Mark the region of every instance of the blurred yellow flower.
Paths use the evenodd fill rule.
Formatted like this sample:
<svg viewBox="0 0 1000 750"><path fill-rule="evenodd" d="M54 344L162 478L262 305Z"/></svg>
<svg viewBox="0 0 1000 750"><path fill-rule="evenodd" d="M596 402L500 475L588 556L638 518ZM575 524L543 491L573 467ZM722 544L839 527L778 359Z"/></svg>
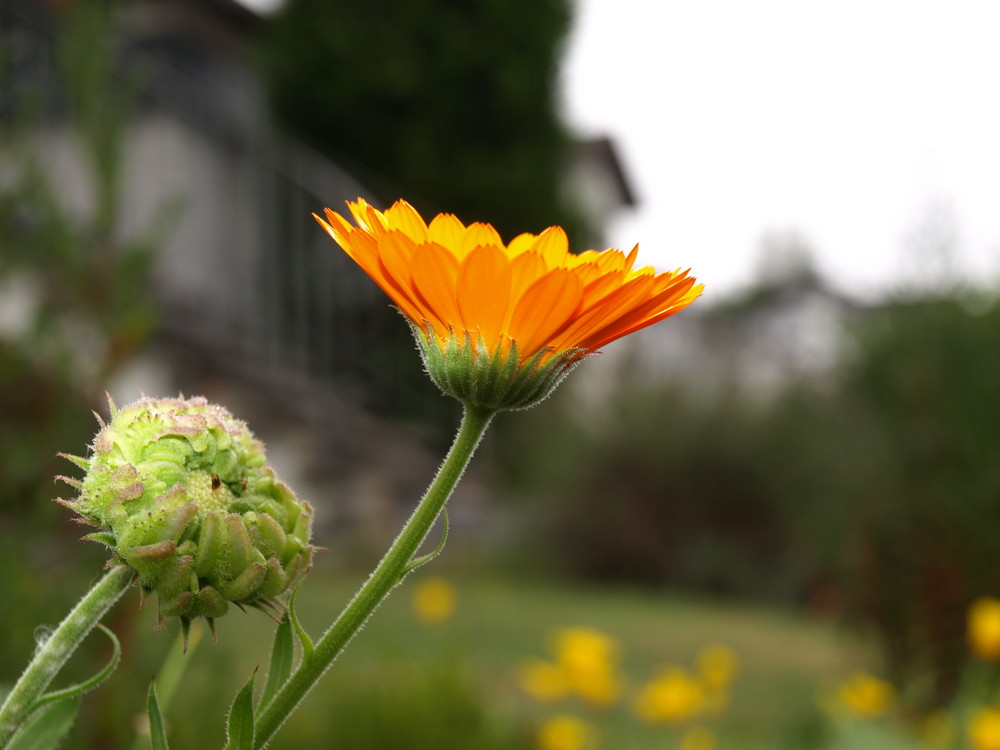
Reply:
<svg viewBox="0 0 1000 750"><path fill-rule="evenodd" d="M696 656L696 661L698 673L705 684L712 688L726 687L733 682L739 672L739 663L736 653L729 647L719 644L704 647Z"/></svg>
<svg viewBox="0 0 1000 750"><path fill-rule="evenodd" d="M857 672L839 686L838 695L841 705L858 718L878 718L886 715L892 707L896 693L895 688L889 683L864 672Z"/></svg>
<svg viewBox="0 0 1000 750"><path fill-rule="evenodd" d="M555 633L553 646L557 664L561 670L570 690L589 703L598 706L608 706L618 702L623 691L622 680L618 672L620 645L617 640L596 629L579 627L561 629Z"/></svg>
<svg viewBox="0 0 1000 750"><path fill-rule="evenodd" d="M427 625L439 625L447 621L453 616L456 606L456 593L453 585L444 579L438 578L428 578L421 581L414 591L412 602L414 613L419 621Z"/></svg>
<svg viewBox="0 0 1000 750"><path fill-rule="evenodd" d="M974 713L968 724L968 733L973 750L1000 750L1000 710L993 708L982 708Z"/></svg>
<svg viewBox="0 0 1000 750"><path fill-rule="evenodd" d="M700 681L683 669L676 667L670 667L642 688L634 706L635 713L642 721L653 724L658 723L677 724L697 716L704 706L705 690Z"/></svg>
<svg viewBox="0 0 1000 750"><path fill-rule="evenodd" d="M569 686L563 671L558 665L539 659L530 659L522 663L518 670L518 683L523 690L536 700L543 703L548 703L566 696L569 691Z"/></svg>
<svg viewBox="0 0 1000 750"><path fill-rule="evenodd" d="M561 714L552 717L545 721L540 728L537 735L537 746L539 750L587 750L596 747L597 733L592 724L576 716L565 714Z"/></svg>
<svg viewBox="0 0 1000 750"><path fill-rule="evenodd" d="M977 599L973 602L968 611L967 634L969 647L976 656L987 661L995 661L1000 660L1000 599L986 596Z"/></svg>
<svg viewBox="0 0 1000 750"><path fill-rule="evenodd" d="M714 734L710 729L703 727L694 727L684 733L677 750L715 750L716 746L716 739Z"/></svg>

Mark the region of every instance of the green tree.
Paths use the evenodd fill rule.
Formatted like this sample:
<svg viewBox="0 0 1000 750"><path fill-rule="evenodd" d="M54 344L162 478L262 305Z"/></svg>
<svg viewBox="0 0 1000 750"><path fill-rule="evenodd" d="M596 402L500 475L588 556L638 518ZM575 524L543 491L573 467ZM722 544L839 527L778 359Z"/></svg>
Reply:
<svg viewBox="0 0 1000 750"><path fill-rule="evenodd" d="M412 1L330 2L326 0L293 0L274 21L265 35L262 59L271 101L282 123L338 161L389 200L404 196L425 214L445 210L468 220L493 222L507 239L523 231L539 231L556 222L566 227L575 243L587 243L591 236L582 221L562 199L559 186L571 141L556 114L556 72L570 17L568 0L476 0L472 2Z"/></svg>

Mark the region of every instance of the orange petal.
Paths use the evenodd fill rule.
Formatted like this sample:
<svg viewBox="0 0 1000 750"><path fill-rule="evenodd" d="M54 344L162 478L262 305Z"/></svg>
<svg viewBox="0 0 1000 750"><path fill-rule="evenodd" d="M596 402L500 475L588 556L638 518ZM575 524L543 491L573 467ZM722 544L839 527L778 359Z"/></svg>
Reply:
<svg viewBox="0 0 1000 750"><path fill-rule="evenodd" d="M384 213L390 228L402 231L416 243L420 244L427 240L428 228L422 217L408 202L399 199Z"/></svg>
<svg viewBox="0 0 1000 750"><path fill-rule="evenodd" d="M510 262L502 248L494 245L477 246L468 254L459 267L457 293L458 304L466 330L480 332L488 346L492 347L499 338L511 298L511 275Z"/></svg>
<svg viewBox="0 0 1000 750"><path fill-rule="evenodd" d="M596 303L583 311L568 327L557 335L555 345L560 349L567 349L582 345L592 334L617 320L645 301L655 282L654 276L644 275L628 281Z"/></svg>
<svg viewBox="0 0 1000 750"><path fill-rule="evenodd" d="M454 254L454 248L458 247L465 230L465 225L452 214L438 214L431 222L428 228L428 237L431 242L437 243Z"/></svg>
<svg viewBox="0 0 1000 750"><path fill-rule="evenodd" d="M412 259L411 273L416 290L428 308L434 311L435 317L431 321L438 336L447 336L451 328L461 326L461 315L458 307L457 296L458 263L451 253L436 243L427 243L417 246Z"/></svg>
<svg viewBox="0 0 1000 750"><path fill-rule="evenodd" d="M610 272L602 275L586 284L584 292L584 300L583 304L584 308L588 309L592 307L609 294L621 287L626 280L626 274L624 270Z"/></svg>
<svg viewBox="0 0 1000 750"><path fill-rule="evenodd" d="M508 330L509 336L517 342L519 357L523 361L531 357L540 349L550 344L553 335L567 324L578 311L583 289L581 282L570 269L556 268L544 275L531 285L517 301Z"/></svg>
<svg viewBox="0 0 1000 750"><path fill-rule="evenodd" d="M508 246L508 254L512 256L516 256L526 252L532 249L538 239L536 235L528 233L522 233L513 239Z"/></svg>
<svg viewBox="0 0 1000 750"><path fill-rule="evenodd" d="M466 256L479 246L490 246L505 247L498 233L492 225L479 222L475 222L467 227L458 245L454 246L460 260Z"/></svg>
<svg viewBox="0 0 1000 750"><path fill-rule="evenodd" d="M356 203L346 203L359 228L376 236L380 235L386 226L386 221L383 215L368 203L363 198L359 198Z"/></svg>
<svg viewBox="0 0 1000 750"><path fill-rule="evenodd" d="M515 303L519 299L526 289L548 271L548 267L538 253L532 252L525 252L516 256L511 260L512 280L511 296Z"/></svg>
<svg viewBox="0 0 1000 750"><path fill-rule="evenodd" d="M353 226L341 216L327 207L324 212L327 220L321 218L313 212L313 216L338 244L349 254L351 253L349 238L350 233L354 230Z"/></svg>
<svg viewBox="0 0 1000 750"><path fill-rule="evenodd" d="M695 284L695 279L686 277L674 277L671 284L665 289L602 329L594 332L581 344L592 351L612 341L648 326L678 312L700 295L700 287L694 295L690 294Z"/></svg>
<svg viewBox="0 0 1000 750"><path fill-rule="evenodd" d="M378 251L382 269L388 281L392 284L394 294L391 295L401 309L410 319L419 324L431 318L431 311L422 301L416 293L411 276L412 258L415 248L411 239L399 230L389 230L378 241Z"/></svg>
<svg viewBox="0 0 1000 750"><path fill-rule="evenodd" d="M569 248L567 235L561 227L554 226L546 229L539 235L534 248L546 261L549 266L553 268L563 266L569 254Z"/></svg>

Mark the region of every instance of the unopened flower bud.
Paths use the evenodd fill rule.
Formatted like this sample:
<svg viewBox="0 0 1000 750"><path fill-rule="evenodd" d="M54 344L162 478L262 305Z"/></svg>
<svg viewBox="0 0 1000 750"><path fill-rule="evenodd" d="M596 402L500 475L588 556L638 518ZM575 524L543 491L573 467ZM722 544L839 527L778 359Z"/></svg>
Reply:
<svg viewBox="0 0 1000 750"><path fill-rule="evenodd" d="M289 487L279 481L266 460L262 443L224 408L201 399L143 399L119 410L111 401L111 422L104 424L92 443L90 457L64 456L88 472L82 481L59 477L80 491L77 499L58 501L74 510L84 522L101 528L85 538L108 545L115 553L109 565L124 564L132 568L144 593L158 593L161 616L177 616L188 622L198 616L213 619L226 613L230 604L270 607L311 564L313 549L310 543L313 508L298 499Z"/></svg>

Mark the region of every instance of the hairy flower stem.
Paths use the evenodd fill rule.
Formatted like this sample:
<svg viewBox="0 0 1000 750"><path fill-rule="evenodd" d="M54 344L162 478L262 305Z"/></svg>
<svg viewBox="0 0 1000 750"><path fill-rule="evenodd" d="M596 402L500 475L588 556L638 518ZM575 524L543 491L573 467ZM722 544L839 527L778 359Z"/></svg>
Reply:
<svg viewBox="0 0 1000 750"><path fill-rule="evenodd" d="M494 412L466 405L460 429L448 454L424 496L382 560L353 598L281 689L256 717L254 748L263 748L377 607L406 575L411 561L428 534L462 475L490 422Z"/></svg>
<svg viewBox="0 0 1000 750"><path fill-rule="evenodd" d="M116 566L106 573L80 601L45 641L39 645L34 657L0 708L0 748L5 747L12 736L33 711L38 700L59 671L83 640L115 602L121 597L131 581L132 571L126 566Z"/></svg>

